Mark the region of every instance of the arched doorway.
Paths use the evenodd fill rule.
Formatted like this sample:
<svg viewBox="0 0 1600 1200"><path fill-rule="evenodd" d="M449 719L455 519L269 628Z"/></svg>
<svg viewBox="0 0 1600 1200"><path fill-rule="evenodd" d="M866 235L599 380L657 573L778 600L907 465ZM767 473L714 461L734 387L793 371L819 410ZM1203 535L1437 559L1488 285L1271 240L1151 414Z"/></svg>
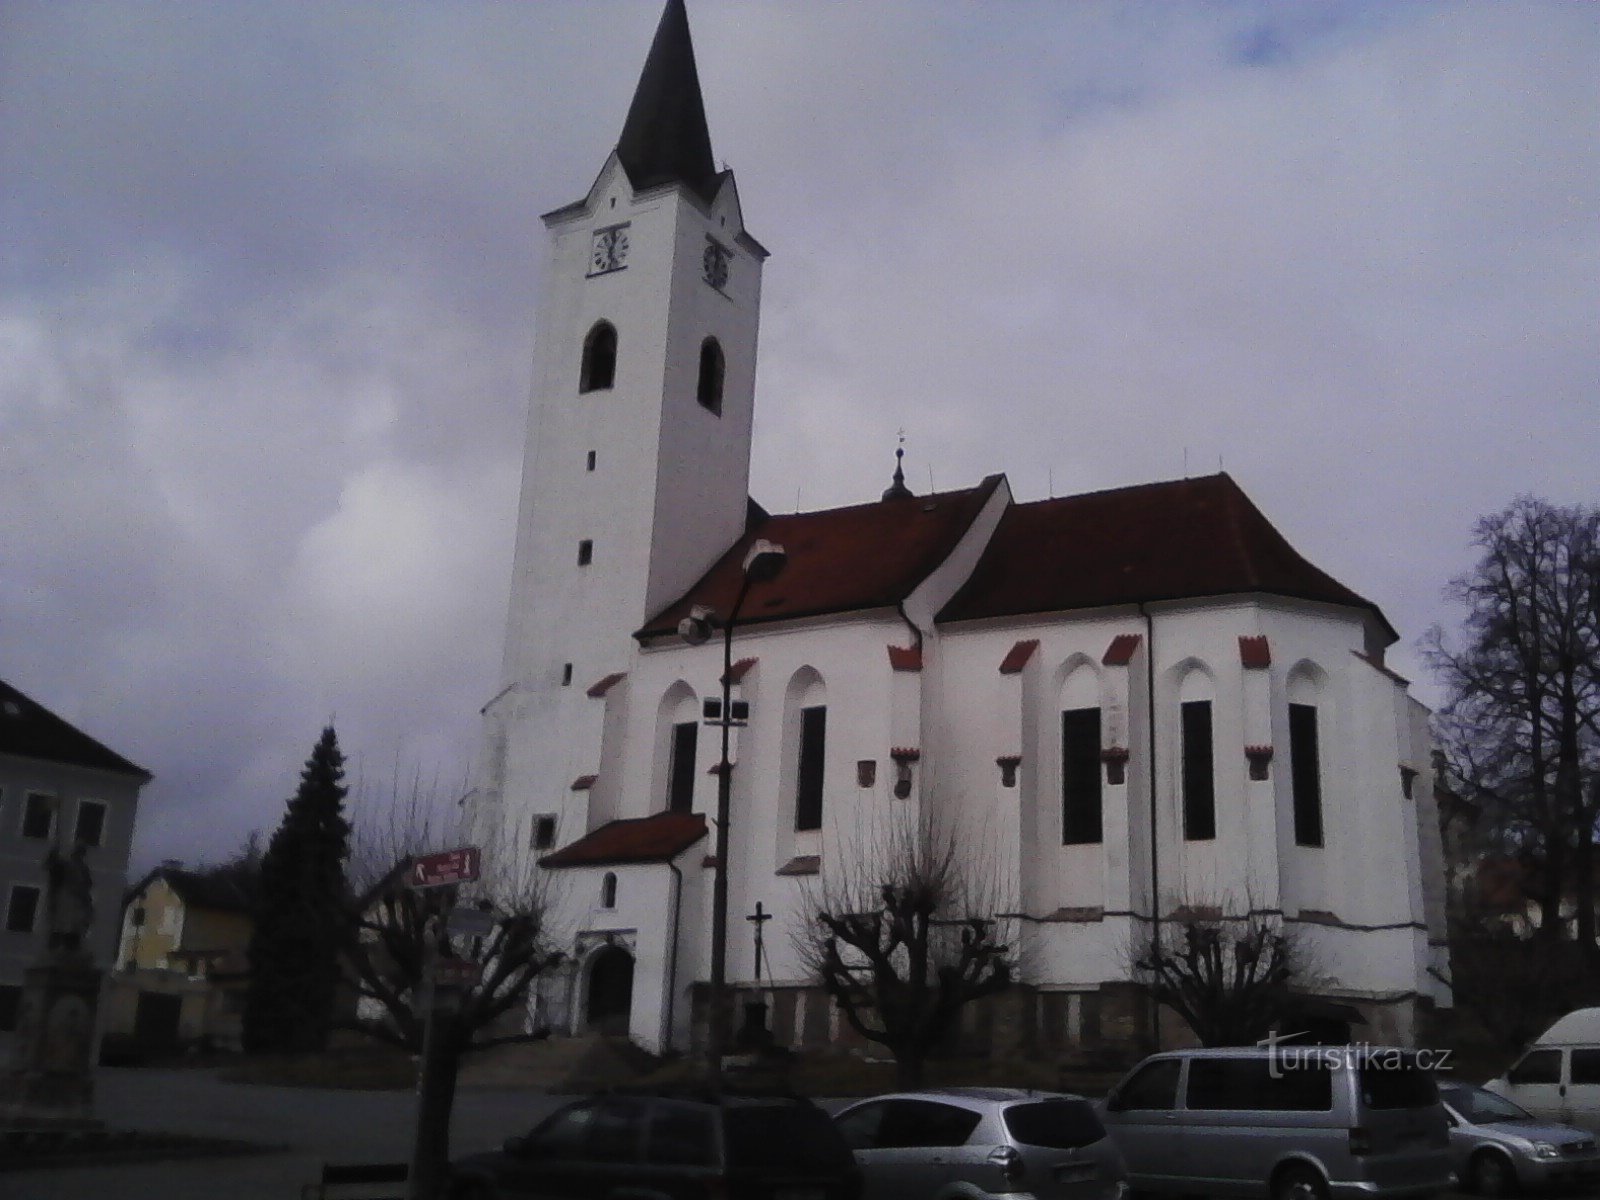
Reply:
<svg viewBox="0 0 1600 1200"><path fill-rule="evenodd" d="M595 956L591 965L586 1010L587 1026L591 1032L613 1035L626 1035L628 1031L634 968L633 956L618 946L607 946Z"/></svg>

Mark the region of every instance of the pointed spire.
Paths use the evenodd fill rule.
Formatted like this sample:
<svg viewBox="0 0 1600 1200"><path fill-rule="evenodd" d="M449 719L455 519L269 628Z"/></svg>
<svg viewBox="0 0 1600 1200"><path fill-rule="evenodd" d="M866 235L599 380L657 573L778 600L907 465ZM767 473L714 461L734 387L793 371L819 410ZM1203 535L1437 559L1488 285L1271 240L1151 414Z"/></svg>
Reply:
<svg viewBox="0 0 1600 1200"><path fill-rule="evenodd" d="M912 497L914 495L905 484L902 463L904 452L903 447L896 450L896 466L891 485L882 495L882 500L887 500Z"/></svg>
<svg viewBox="0 0 1600 1200"><path fill-rule="evenodd" d="M685 184L708 201L714 196L717 178L692 46L684 0L667 1L617 145L617 154L636 190L674 182Z"/></svg>

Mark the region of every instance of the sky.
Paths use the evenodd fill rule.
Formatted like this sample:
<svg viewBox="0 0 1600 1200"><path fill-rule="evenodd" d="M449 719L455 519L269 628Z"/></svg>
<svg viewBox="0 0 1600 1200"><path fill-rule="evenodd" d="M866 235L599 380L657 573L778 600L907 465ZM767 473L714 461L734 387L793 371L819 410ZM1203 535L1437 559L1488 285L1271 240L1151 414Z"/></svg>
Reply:
<svg viewBox="0 0 1600 1200"><path fill-rule="evenodd" d="M873 500L888 483L900 429L914 490L963 488L1002 470L1022 500L1227 470L1306 557L1378 604L1401 634L1389 661L1437 700L1415 644L1431 624L1458 622L1442 588L1473 562L1472 523L1528 491L1561 503L1600 501L1600 4L842 3L688 0L715 156L735 170L748 229L767 246L751 491L772 512ZM331 720L369 802L416 776L448 797L464 790L478 745L478 709L497 691L544 246L538 214L582 197L614 144L661 8L658 0L522 3L6 3L0 23L0 676L155 774L142 799L132 865L222 860L254 829L271 832L322 726Z"/></svg>

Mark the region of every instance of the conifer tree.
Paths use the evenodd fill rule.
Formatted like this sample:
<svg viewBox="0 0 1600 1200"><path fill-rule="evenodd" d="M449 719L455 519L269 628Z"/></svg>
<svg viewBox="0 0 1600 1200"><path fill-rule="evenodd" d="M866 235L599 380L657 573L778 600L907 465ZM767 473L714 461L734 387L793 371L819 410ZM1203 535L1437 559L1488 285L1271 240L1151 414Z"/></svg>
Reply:
<svg viewBox="0 0 1600 1200"><path fill-rule="evenodd" d="M345 864L349 854L351 827L344 814L344 761L334 729L326 726L302 772L300 784L262 860L254 930L250 946L251 982L244 1013L243 1032L245 1047L251 1051L311 1051L323 1049L333 1017L339 981L340 922L347 891Z"/></svg>

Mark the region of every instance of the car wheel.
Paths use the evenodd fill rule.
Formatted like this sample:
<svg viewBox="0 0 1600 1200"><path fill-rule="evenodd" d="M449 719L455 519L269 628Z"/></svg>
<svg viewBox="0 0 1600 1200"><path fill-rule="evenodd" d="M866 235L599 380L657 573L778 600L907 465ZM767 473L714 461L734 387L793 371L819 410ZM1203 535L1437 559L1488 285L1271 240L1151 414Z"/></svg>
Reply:
<svg viewBox="0 0 1600 1200"><path fill-rule="evenodd" d="M1480 1195L1497 1197L1511 1195L1516 1189L1516 1174L1512 1163L1504 1154L1491 1150L1483 1150L1474 1155L1469 1163L1468 1176L1473 1191Z"/></svg>
<svg viewBox="0 0 1600 1200"><path fill-rule="evenodd" d="M1300 1165L1291 1165L1280 1171L1274 1180L1271 1195L1273 1200L1328 1200L1327 1187L1320 1175L1312 1168Z"/></svg>

